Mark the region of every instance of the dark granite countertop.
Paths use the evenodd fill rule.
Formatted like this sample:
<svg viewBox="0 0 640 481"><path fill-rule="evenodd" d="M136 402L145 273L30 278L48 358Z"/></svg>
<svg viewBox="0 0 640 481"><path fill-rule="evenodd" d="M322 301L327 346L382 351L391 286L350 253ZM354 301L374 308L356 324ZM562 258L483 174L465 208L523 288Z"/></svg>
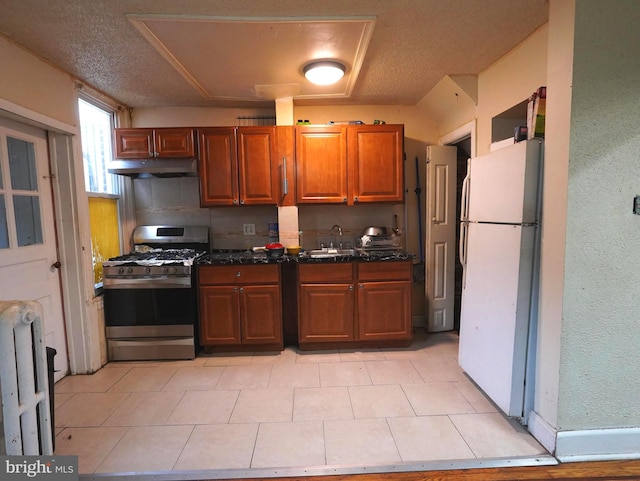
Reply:
<svg viewBox="0 0 640 481"><path fill-rule="evenodd" d="M235 250L227 250L223 251L214 251L198 259L198 265L217 265L240 264L267 264L288 263L292 262L297 263L333 263L356 262L401 261L411 260L415 258L414 254L396 250L390 251L359 251L353 255L343 255L332 257L310 257L304 252L298 255L285 255L278 257L268 257L266 253L262 252L258 252Z"/></svg>

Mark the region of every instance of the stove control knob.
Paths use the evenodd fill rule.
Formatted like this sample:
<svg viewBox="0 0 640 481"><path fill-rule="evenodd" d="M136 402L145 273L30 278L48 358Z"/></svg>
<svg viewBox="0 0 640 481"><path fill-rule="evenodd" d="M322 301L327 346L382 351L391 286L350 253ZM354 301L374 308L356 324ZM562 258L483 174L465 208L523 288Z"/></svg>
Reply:
<svg viewBox="0 0 640 481"><path fill-rule="evenodd" d="M177 270L175 267L170 267L168 270L169 274L176 274Z"/></svg>
<svg viewBox="0 0 640 481"><path fill-rule="evenodd" d="M127 270L127 274L131 274L133 273L133 269L132 267L128 267Z"/></svg>
<svg viewBox="0 0 640 481"><path fill-rule="evenodd" d="M118 268L118 274L124 274L125 269L123 267L119 267L121 268Z"/></svg>
<svg viewBox="0 0 640 481"><path fill-rule="evenodd" d="M145 267L144 271L146 275L147 274L150 274L151 272L151 268L149 267Z"/></svg>
<svg viewBox="0 0 640 481"><path fill-rule="evenodd" d="M167 274L169 272L169 268L165 267L164 266L162 270L163 274Z"/></svg>

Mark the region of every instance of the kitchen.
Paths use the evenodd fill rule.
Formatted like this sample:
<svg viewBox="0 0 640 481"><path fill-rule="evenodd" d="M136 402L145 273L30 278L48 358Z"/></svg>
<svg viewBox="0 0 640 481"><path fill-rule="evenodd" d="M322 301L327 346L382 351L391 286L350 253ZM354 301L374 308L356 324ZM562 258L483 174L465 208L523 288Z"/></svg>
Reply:
<svg viewBox="0 0 640 481"><path fill-rule="evenodd" d="M414 109L402 107L385 109L373 108L363 108L354 113L352 108L347 107L327 110L323 108L314 109L302 106L296 108L295 118L311 118L314 122L325 123L336 118L361 118L368 123L375 119L382 118L388 123L399 123L405 125L405 149L410 160L415 155L423 156L423 148L426 143L436 143L438 135L434 129L431 135L424 133L429 130L430 121ZM505 109L518 102L540 85L545 84L544 79L536 78L531 85L522 87L523 91L514 92L513 70L511 76L501 77L502 73L497 69L488 71L480 77L478 103L477 145L483 149L487 149L488 143L489 120L492 115ZM176 113L176 118L168 119L162 115L165 126L188 125L203 125L202 121L196 117L201 113L195 109L184 119L186 111ZM161 126L157 118L153 120L153 109L142 109L134 114L137 116L136 126ZM542 51L546 52L546 31L544 37L538 44L534 37L531 51L522 56L528 59L535 58ZM263 213L254 211L244 223L252 223L257 226L264 225ZM442 132L449 132L459 127L465 120L449 119L453 125L443 123ZM528 71L529 62L516 62L512 69L517 72L522 68ZM389 224L390 220L386 218L375 222L367 221L365 225ZM217 124L228 125L235 119L235 115L230 115ZM9 93L8 98L19 104L25 101ZM154 215L153 206L144 210L144 215L150 216ZM333 224L335 216L328 216L326 225L330 228ZM16 58L12 48L2 44L8 50L10 59ZM583 425L577 420L568 427L579 428ZM94 355L90 356L92 363L99 364L100 360ZM572 419L564 409L560 409L560 415ZM613 420L614 426L625 427L624 423ZM446 80L440 88L446 90L450 85ZM552 412L557 412L558 406L554 407L548 408ZM610 425L607 421L601 421L600 426ZM47 74L57 80L57 74ZM267 212L267 217L272 221L272 214ZM545 370L542 374L546 376L552 374ZM408 246L410 250L416 251L415 246ZM60 84L65 85L64 90L69 90L61 79ZM159 109L156 114L167 114ZM416 217L410 214L405 217L409 219ZM67 112L71 107L60 109ZM408 181L407 186L412 186L412 182ZM152 116L144 119L145 114ZM33 103L26 102L27 107ZM35 111L41 110L32 106ZM516 58L518 52L513 52ZM192 191L187 188L185 192ZM552 414L550 421L554 418Z"/></svg>

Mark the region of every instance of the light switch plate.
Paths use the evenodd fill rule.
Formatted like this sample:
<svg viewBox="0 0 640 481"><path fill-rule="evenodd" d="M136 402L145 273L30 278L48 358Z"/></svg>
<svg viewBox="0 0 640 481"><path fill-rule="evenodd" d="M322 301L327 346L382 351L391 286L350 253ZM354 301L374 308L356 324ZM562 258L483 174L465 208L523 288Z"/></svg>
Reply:
<svg viewBox="0 0 640 481"><path fill-rule="evenodd" d="M246 235L254 235L256 234L255 229L255 224L243 224L243 234Z"/></svg>
<svg viewBox="0 0 640 481"><path fill-rule="evenodd" d="M636 195L634 198L633 205L633 213L637 215L640 215L640 195Z"/></svg>

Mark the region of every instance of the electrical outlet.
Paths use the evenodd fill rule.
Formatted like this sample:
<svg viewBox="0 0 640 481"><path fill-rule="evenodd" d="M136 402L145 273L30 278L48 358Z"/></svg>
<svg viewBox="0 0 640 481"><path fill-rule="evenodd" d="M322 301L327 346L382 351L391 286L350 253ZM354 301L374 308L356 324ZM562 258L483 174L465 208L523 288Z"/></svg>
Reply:
<svg viewBox="0 0 640 481"><path fill-rule="evenodd" d="M246 235L254 235L256 234L255 229L255 224L243 224L243 234Z"/></svg>

